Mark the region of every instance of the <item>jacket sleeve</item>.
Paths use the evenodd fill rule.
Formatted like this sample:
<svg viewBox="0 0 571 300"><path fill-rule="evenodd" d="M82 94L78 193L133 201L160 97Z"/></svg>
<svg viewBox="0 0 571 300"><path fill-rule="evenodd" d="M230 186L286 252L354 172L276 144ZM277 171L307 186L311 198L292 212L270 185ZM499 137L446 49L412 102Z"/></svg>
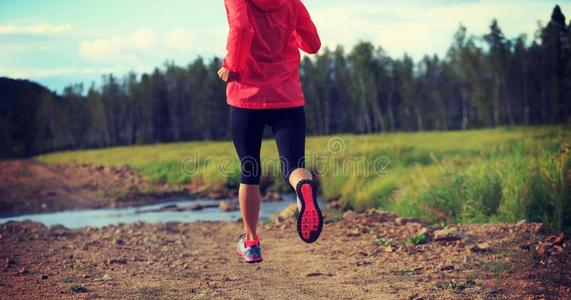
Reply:
<svg viewBox="0 0 571 300"><path fill-rule="evenodd" d="M314 54L318 52L321 46L321 42L316 28L306 8L300 0L296 0L298 8L298 15L295 32L294 32L298 46L303 51L310 54Z"/></svg>
<svg viewBox="0 0 571 300"><path fill-rule="evenodd" d="M230 28L226 46L227 54L223 62L223 66L230 71L237 72L243 69L247 59L254 34L254 31L249 19L247 4L247 0L224 0L229 26Z"/></svg>

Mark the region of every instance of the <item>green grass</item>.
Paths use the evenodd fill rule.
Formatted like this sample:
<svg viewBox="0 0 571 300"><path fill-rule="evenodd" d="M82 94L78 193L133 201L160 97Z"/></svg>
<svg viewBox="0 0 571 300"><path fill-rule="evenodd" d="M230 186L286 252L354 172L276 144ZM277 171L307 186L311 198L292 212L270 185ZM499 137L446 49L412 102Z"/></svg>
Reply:
<svg viewBox="0 0 571 300"><path fill-rule="evenodd" d="M509 222L525 219L544 222L556 230L571 229L570 163L568 146L571 140L571 128L567 126L550 126L546 127L508 127L467 131L394 133L366 135L346 135L311 137L307 139L307 165L318 173L322 194L327 199L339 199L357 210L373 207L394 211L401 216L419 217L432 223L470 223ZM91 163L117 166L130 165L152 180L172 184L188 184L194 181L214 189L236 187L239 182L239 165L231 142L188 142L179 143L124 147L96 150L61 152L38 156L38 160L45 163ZM280 175L275 142L266 139L262 147L263 167L264 171L263 184L275 190L286 192L289 188Z"/></svg>

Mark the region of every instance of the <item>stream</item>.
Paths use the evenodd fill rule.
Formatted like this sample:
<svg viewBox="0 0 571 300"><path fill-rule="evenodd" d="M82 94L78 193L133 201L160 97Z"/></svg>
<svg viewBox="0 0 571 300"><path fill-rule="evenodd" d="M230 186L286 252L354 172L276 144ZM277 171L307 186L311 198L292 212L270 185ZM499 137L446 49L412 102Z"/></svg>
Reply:
<svg viewBox="0 0 571 300"><path fill-rule="evenodd" d="M30 220L36 222L42 223L47 226L59 224L69 228L75 228L87 226L96 227L101 227L121 223L132 223L140 221L150 223L168 222L175 221L182 222L205 221L237 221L240 217L240 211L222 212L218 207L219 200L200 199L196 200L183 200L143 206L112 209L108 208L104 209L92 209L65 211L60 212L37 214L23 215L14 217L0 218L0 224L10 221L19 221ZM275 202L262 202L260 212L260 219L263 220L270 218L273 214L282 210L291 204L295 203L294 195L283 195L283 200ZM205 207L199 210L188 210L189 207L199 205ZM174 207L174 204L180 211L165 209Z"/></svg>

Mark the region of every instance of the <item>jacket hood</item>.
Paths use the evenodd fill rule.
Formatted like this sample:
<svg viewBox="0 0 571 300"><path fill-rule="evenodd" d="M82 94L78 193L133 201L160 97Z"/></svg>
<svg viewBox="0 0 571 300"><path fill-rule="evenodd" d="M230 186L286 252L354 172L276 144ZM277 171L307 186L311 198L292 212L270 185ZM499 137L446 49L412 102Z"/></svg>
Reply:
<svg viewBox="0 0 571 300"><path fill-rule="evenodd" d="M263 10L268 11L276 10L282 7L288 0L252 0L253 3L259 8Z"/></svg>

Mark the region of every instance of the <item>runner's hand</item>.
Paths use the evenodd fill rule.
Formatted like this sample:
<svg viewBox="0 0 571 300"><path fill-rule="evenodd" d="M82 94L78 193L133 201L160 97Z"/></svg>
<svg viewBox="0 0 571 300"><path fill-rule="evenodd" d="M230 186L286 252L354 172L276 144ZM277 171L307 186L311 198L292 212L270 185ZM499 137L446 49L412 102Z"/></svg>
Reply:
<svg viewBox="0 0 571 300"><path fill-rule="evenodd" d="M221 80L228 83L229 82L235 81L236 77L236 73L231 71L230 71L223 66L217 71L218 75Z"/></svg>

